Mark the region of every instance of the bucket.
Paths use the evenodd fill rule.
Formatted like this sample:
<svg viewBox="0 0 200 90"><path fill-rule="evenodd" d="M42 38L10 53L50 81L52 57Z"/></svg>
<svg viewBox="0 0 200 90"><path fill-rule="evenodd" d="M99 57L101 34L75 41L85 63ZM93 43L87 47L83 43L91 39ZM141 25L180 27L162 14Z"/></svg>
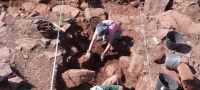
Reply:
<svg viewBox="0 0 200 90"><path fill-rule="evenodd" d="M161 73L157 76L156 85L156 90L177 90L178 88L178 83L170 76L166 74L162 73Z"/></svg>
<svg viewBox="0 0 200 90"><path fill-rule="evenodd" d="M176 70L177 72L177 67L181 64L181 60L182 56L181 54L167 54L166 57L165 64L168 69Z"/></svg>
<svg viewBox="0 0 200 90"><path fill-rule="evenodd" d="M53 37L54 33L54 32L53 28L54 29L53 23L49 21L44 20L44 21L39 22L39 23L36 28L38 32L40 32L45 38L49 38Z"/></svg>
<svg viewBox="0 0 200 90"><path fill-rule="evenodd" d="M90 18L90 27L94 32L96 28L96 26L103 20L101 18L97 16L94 16Z"/></svg>
<svg viewBox="0 0 200 90"><path fill-rule="evenodd" d="M183 39L183 35L178 32L174 31L169 31L166 36L166 45L169 49L174 50Z"/></svg>

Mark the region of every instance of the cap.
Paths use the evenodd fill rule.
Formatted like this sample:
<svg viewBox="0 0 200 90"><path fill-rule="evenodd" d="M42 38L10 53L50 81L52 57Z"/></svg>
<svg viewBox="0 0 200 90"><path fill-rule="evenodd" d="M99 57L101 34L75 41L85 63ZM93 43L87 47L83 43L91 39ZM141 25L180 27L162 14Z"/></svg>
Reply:
<svg viewBox="0 0 200 90"><path fill-rule="evenodd" d="M107 32L106 28L107 30L108 26L106 23L101 22L97 25L96 30L98 36L102 36Z"/></svg>

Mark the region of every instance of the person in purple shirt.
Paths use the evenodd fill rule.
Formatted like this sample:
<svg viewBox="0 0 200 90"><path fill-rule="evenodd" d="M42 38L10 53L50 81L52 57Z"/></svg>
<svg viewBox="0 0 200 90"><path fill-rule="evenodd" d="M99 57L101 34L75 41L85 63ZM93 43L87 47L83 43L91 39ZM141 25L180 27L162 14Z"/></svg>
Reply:
<svg viewBox="0 0 200 90"><path fill-rule="evenodd" d="M102 40L108 42L108 44L104 51L103 53L102 51L101 57L101 61L103 61L104 57L105 59L106 54L109 49L111 50L115 50L114 49L117 43L117 39L119 38L122 33L122 29L119 24L112 20L105 20L101 22L97 25L97 26L95 30L95 34L94 32L92 40L87 51L86 56L91 57L91 50L96 40L96 42L97 42Z"/></svg>

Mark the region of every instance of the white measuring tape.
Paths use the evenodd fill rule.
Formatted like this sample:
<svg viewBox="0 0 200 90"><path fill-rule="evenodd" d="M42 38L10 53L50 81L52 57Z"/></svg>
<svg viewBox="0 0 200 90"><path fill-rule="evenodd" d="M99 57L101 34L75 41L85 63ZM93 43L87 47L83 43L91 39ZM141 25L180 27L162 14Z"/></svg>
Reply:
<svg viewBox="0 0 200 90"><path fill-rule="evenodd" d="M56 57L57 55L58 48L58 44L60 33L60 29L59 27L58 31L56 43L56 47L55 51L54 62L52 70L52 77L50 90L52 90L54 85L53 86L54 79L55 67L57 59ZM62 2L62 4L60 8L60 12L58 13L60 13L60 17L59 18L63 17L62 16L62 10L63 2L65 1L62 0L61 4ZM60 27L60 22L61 22L59 19L59 25Z"/></svg>
<svg viewBox="0 0 200 90"><path fill-rule="evenodd" d="M139 17L142 24L142 32L144 40L144 45L146 53L146 58L148 65L148 70L150 78L150 86L151 84L150 90L154 90L152 88L152 79L151 74L150 63L148 55L148 51L146 45L147 47L146 40L145 33L143 20L142 17L142 13L140 5L140 0L138 0L138 4L140 9L140 13Z"/></svg>

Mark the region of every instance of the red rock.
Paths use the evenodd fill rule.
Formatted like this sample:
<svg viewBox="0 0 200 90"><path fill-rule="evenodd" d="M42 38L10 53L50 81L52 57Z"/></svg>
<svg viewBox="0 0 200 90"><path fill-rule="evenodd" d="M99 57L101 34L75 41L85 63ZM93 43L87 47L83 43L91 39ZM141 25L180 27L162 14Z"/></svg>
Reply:
<svg viewBox="0 0 200 90"><path fill-rule="evenodd" d="M106 71L108 77L110 77L115 74L119 76L121 79L122 73L122 68L120 67L116 64L111 64L113 65L109 65L107 66L105 71Z"/></svg>
<svg viewBox="0 0 200 90"><path fill-rule="evenodd" d="M78 58L78 61L80 68L85 69L91 69L89 70L93 69L94 64L95 60L95 57L93 53L91 58L90 56L90 58L84 55L82 57Z"/></svg>
<svg viewBox="0 0 200 90"><path fill-rule="evenodd" d="M156 56L155 56L153 60L154 60L155 63L160 63L158 64L163 63L165 62L165 57L166 57L164 52L158 52Z"/></svg>
<svg viewBox="0 0 200 90"><path fill-rule="evenodd" d="M88 21L91 17L96 16L98 16L102 18L104 21L106 18L106 17L104 9L100 8L86 8L85 11L85 16Z"/></svg>
<svg viewBox="0 0 200 90"><path fill-rule="evenodd" d="M199 23L195 23L191 18L186 15L182 14L177 11L173 10L169 10L165 12L157 15L155 18L159 19L161 21L165 21L170 23L173 27L182 31L186 31L188 33L195 34L200 33L200 25Z"/></svg>
<svg viewBox="0 0 200 90"><path fill-rule="evenodd" d="M62 74L62 79L63 79L65 83L68 88L72 88L77 86L92 79L93 77L94 79L95 73L95 72L90 70L82 69L72 69L68 70Z"/></svg>
<svg viewBox="0 0 200 90"><path fill-rule="evenodd" d="M50 6L49 6L45 4L40 4L33 2L26 2L23 4L22 5L25 10L25 11L32 12L37 12L41 14L49 11L50 10Z"/></svg>
<svg viewBox="0 0 200 90"><path fill-rule="evenodd" d="M127 56L121 56L119 59L119 65L122 66L122 67L127 69L129 67L131 60L131 58Z"/></svg>
<svg viewBox="0 0 200 90"><path fill-rule="evenodd" d="M183 63L181 63L178 67L179 77L180 75L181 81L183 85L184 90L197 90L196 87L196 85L194 81L193 75L189 67L187 67L189 66Z"/></svg>
<svg viewBox="0 0 200 90"><path fill-rule="evenodd" d="M69 5L64 5L62 6L63 12L62 13L67 16L70 17L74 18L79 14L80 10L77 8L75 8ZM60 12L60 9L61 5L58 5L52 8L52 12Z"/></svg>
<svg viewBox="0 0 200 90"><path fill-rule="evenodd" d="M143 62L145 59L145 57L140 55L134 54L131 58L130 66L129 66L128 70L132 75L133 76L137 77L139 75L141 74L139 73L143 70L144 66Z"/></svg>
<svg viewBox="0 0 200 90"><path fill-rule="evenodd" d="M167 5L169 1L170 0L162 0L164 1L156 0L145 0L144 9L144 10L146 13L146 14L150 13L148 14L154 15L159 13L163 13L164 12Z"/></svg>

